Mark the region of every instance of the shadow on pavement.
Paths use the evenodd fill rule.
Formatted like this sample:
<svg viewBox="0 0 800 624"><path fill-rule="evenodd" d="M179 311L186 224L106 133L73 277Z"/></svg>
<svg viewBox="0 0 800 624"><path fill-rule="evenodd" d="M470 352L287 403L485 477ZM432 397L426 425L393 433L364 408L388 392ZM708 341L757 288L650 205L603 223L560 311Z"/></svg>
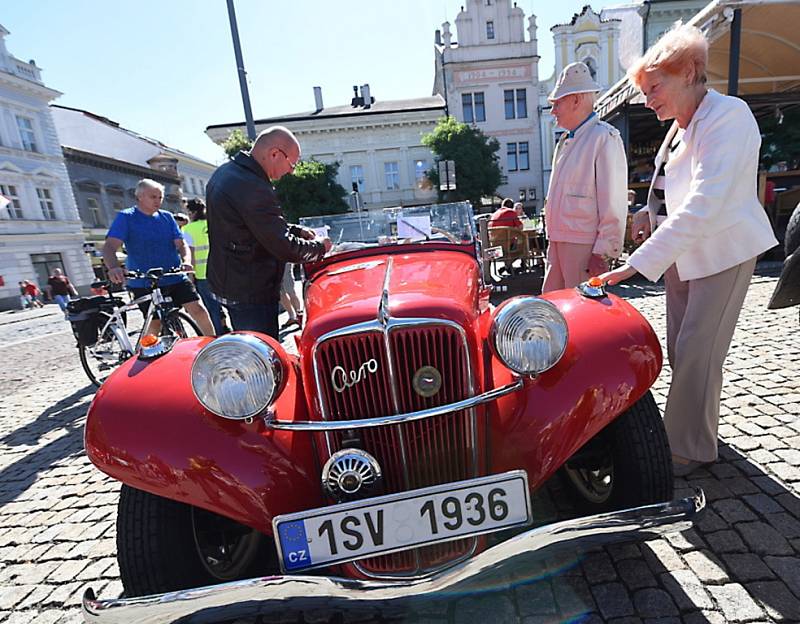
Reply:
<svg viewBox="0 0 800 624"><path fill-rule="evenodd" d="M31 446L36 444L41 436L48 431L55 428L76 426L75 421L85 416L85 407L82 400L86 397L94 394L96 389L93 385L89 384L83 388L61 399L45 410L33 421L15 430L4 437L0 441L10 446L17 446L22 445Z"/></svg>
<svg viewBox="0 0 800 624"><path fill-rule="evenodd" d="M88 407L84 399L94 393L94 386L87 386L58 401L46 409L33 421L3 437L0 441L9 447L4 453L20 456L0 471L0 507L15 499L35 482L39 473L43 472L63 458L83 452L83 418ZM67 433L45 444L32 449L24 449L40 444L40 439L50 432L63 428ZM20 447L20 453L14 453L13 447Z"/></svg>

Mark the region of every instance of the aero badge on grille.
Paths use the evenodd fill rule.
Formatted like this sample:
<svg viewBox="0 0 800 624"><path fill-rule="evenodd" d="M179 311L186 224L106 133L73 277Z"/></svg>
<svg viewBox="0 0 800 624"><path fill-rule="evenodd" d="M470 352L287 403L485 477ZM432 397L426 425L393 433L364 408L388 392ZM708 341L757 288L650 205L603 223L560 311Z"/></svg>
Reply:
<svg viewBox="0 0 800 624"><path fill-rule="evenodd" d="M438 393L442 385L442 377L440 372L435 368L431 366L424 366L417 370L413 378L413 387L416 393L420 396L427 398L431 397Z"/></svg>
<svg viewBox="0 0 800 624"><path fill-rule="evenodd" d="M352 370L348 373L343 367L339 366L334 367L331 374L331 382L333 387L336 392L341 393L346 389L351 387L363 380L367 373L375 373L378 368L378 362L373 358L365 362L356 370Z"/></svg>

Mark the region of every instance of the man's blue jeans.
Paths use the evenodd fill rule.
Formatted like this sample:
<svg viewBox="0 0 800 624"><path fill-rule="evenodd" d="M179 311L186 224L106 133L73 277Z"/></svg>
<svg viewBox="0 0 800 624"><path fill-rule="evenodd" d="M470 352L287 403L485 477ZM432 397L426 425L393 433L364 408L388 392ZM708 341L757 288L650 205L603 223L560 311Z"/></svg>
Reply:
<svg viewBox="0 0 800 624"><path fill-rule="evenodd" d="M264 333L279 341L278 320L278 301L266 302L268 303L250 304L246 303L224 304L228 311L233 329L237 331L254 331Z"/></svg>
<svg viewBox="0 0 800 624"><path fill-rule="evenodd" d="M202 300L202 301L208 312L216 335L219 336L223 334L224 329L222 323L221 305L211 294L210 288L206 279L195 279L195 285L196 289Z"/></svg>

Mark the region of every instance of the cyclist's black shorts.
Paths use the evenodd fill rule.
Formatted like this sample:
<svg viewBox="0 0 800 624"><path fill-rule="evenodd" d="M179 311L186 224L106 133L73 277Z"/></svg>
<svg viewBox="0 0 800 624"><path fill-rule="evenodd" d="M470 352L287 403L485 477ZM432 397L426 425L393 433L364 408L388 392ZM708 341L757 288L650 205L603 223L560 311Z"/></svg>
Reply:
<svg viewBox="0 0 800 624"><path fill-rule="evenodd" d="M161 286L161 291L163 295L172 299L172 302L175 307L180 307L187 303L195 301L199 301L200 298L192 282L186 279L176 284L165 286ZM149 288L132 288L130 289L135 299L151 292ZM147 301L138 305L140 309L145 317L151 302Z"/></svg>

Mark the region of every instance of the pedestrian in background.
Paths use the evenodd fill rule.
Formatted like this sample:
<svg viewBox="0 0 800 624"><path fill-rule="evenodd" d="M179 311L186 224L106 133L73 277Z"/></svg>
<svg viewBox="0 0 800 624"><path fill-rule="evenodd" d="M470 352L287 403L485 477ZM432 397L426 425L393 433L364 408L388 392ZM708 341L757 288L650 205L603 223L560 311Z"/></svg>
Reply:
<svg viewBox="0 0 800 624"><path fill-rule="evenodd" d="M293 272L294 264L288 263L285 266L282 282L280 298L281 305L288 314L289 318L280 329L286 329L294 325L300 326L302 322L302 318L303 312L301 303L296 293Z"/></svg>
<svg viewBox="0 0 800 624"><path fill-rule="evenodd" d="M186 225L190 223L190 217L183 213L175 213L174 216L175 220L178 225L179 229L183 230Z"/></svg>
<svg viewBox="0 0 800 624"><path fill-rule="evenodd" d="M25 291L28 297L30 307L32 308L36 307L39 308L43 307L43 303L40 300L41 292L37 285L33 282L27 280L23 282L25 286Z"/></svg>
<svg viewBox="0 0 800 624"><path fill-rule="evenodd" d="M25 280L18 283L20 292L20 301L21 309L24 310L32 307L30 297L27 292Z"/></svg>
<svg viewBox="0 0 800 624"><path fill-rule="evenodd" d="M188 250L172 213L160 209L163 199L164 186L152 179L143 179L138 182L135 192L137 204L118 213L107 234L103 250L103 256L111 282L122 285L126 281L125 272L119 265L117 252L124 242L127 252L127 268L144 273L153 268L171 269L179 267L184 272L192 269ZM204 335L214 335L214 329L208 314L200 302L200 298L188 277L184 274L163 277L159 282L162 293L171 298L175 306L182 306L197 324ZM148 283L143 277L129 280L128 285L135 299L149 293ZM153 319L147 332L160 335L160 321ZM139 307L146 317L150 302L145 302Z"/></svg>
<svg viewBox="0 0 800 624"><path fill-rule="evenodd" d="M510 233L508 239L503 238L499 240L502 241L508 240L508 249L503 251L513 252L522 248L525 243L522 220L525 216L523 204L520 202L514 203L512 199L506 197L501 203L500 208L491 215L487 225L489 229L504 227L512 228L514 231ZM512 269L513 260L506 260L504 265L500 270L500 274L510 274ZM490 241L494 240L490 231Z"/></svg>
<svg viewBox="0 0 800 624"><path fill-rule="evenodd" d="M66 319L68 317L67 306L70 300L71 296L77 297L79 294L66 275L65 276L60 268L54 268L52 273L48 280L47 288L50 298L55 299Z"/></svg>
<svg viewBox="0 0 800 624"><path fill-rule="evenodd" d="M216 335L221 335L230 331L223 321L221 305L211 294L207 279L207 266L209 251L208 224L206 217L206 206L202 199L190 199L186 204L191 222L183 227L182 233L185 241L190 250L195 273L195 286L210 316Z"/></svg>
<svg viewBox="0 0 800 624"><path fill-rule="evenodd" d="M621 268L600 276L610 285L640 273L652 281L665 277L667 313L667 347L672 377L663 418L673 455L674 474L681 476L718 459L717 436L724 363L758 255L777 244L769 220L757 197L757 177L761 136L757 122L745 101L721 94L707 87L708 41L699 29L683 24L667 32L627 71L632 83L640 90L660 121L674 120L655 158L655 175L651 183L647 206L633 216L633 240L643 243ZM666 214L659 225L662 206Z"/></svg>
<svg viewBox="0 0 800 624"><path fill-rule="evenodd" d="M331 241L327 238L316 240L312 230L287 223L272 182L292 172L300 159L300 146L293 134L286 128L275 126L262 131L256 139L250 152L241 151L230 161L218 167L206 186L208 213L210 252L208 263L208 277L212 293L228 309L234 329L263 332L278 340L278 306L285 262L307 262L320 260L331 247Z"/></svg>
<svg viewBox="0 0 800 624"><path fill-rule="evenodd" d="M520 201L515 204L511 198L505 198L502 202L500 208L491 215L488 224L488 228L499 227L512 227L522 229L523 225L521 219L525 216L523 204Z"/></svg>
<svg viewBox="0 0 800 624"><path fill-rule="evenodd" d="M551 175L547 195L545 228L548 244L543 292L575 287L592 275L597 275L608 270L610 261L622 253L627 213L627 163L623 143L618 130L598 118L593 110L595 95L600 90L585 63L577 62L565 67L548 99L552 104L552 113L560 127L568 130L560 138L554 152Z"/></svg>

